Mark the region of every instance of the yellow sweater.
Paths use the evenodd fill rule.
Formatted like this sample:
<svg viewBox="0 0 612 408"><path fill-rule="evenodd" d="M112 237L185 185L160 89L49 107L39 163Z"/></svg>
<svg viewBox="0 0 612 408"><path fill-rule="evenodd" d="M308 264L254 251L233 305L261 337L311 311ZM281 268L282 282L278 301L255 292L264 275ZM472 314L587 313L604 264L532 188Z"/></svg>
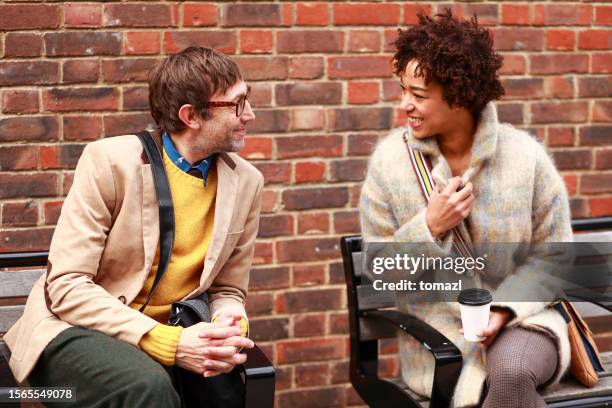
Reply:
<svg viewBox="0 0 612 408"><path fill-rule="evenodd" d="M217 175L214 165L210 169L205 189L202 179L189 175L174 165L164 151L164 165L167 173L173 201L175 221L175 234L174 245L167 269L155 293L143 312L161 323L143 337L140 342L140 347L155 359L166 365L172 365L182 328L166 325L172 303L186 296L198 287L204 260L212 237L217 185ZM158 265L159 248L151 270L141 291L130 306L138 310L145 301L152 286Z"/></svg>

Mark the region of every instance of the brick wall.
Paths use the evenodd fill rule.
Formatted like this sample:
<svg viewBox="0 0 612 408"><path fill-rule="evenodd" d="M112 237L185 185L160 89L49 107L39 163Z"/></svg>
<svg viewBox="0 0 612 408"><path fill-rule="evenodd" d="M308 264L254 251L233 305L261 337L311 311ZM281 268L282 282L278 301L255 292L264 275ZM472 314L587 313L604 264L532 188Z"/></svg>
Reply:
<svg viewBox="0 0 612 408"><path fill-rule="evenodd" d="M338 242L341 235L358 233L358 197L370 152L376 141L405 119L397 107L400 89L390 70L390 45L398 27L415 22L418 8L433 12L449 4L465 15L478 14L481 22L491 26L504 59L503 80L507 95L498 105L501 119L532 131L550 147L571 193L574 217L612 215L611 37L612 6L603 2L495 1L461 3L345 2L246 2L242 3L114 2L69 3L0 1L0 205L0 249L6 251L47 248L77 160L85 144L99 138L139 130L152 122L147 110L146 70L161 56L194 44L211 46L236 57L252 87L256 115L244 153L266 176L262 218L248 303L253 334L278 367L278 401L281 406L327 406L359 403L347 382L347 320ZM383 372L396 373L395 347L391 342L384 347Z"/></svg>

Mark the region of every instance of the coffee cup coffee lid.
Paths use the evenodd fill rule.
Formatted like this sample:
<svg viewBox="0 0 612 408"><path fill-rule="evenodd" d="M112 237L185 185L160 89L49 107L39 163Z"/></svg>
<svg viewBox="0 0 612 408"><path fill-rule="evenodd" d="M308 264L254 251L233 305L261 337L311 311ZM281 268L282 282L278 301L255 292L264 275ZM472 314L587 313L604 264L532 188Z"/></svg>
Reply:
<svg viewBox="0 0 612 408"><path fill-rule="evenodd" d="M490 292L486 289L478 288L470 288L461 291L457 299L460 304L471 306L478 306L485 305L492 302L492 296Z"/></svg>

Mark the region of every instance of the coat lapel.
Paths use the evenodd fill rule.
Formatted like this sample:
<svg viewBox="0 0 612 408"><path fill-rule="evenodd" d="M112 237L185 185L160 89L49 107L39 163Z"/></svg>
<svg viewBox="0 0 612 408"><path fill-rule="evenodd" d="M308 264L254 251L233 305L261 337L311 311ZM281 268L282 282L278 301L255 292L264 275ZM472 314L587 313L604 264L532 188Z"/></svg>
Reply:
<svg viewBox="0 0 612 408"><path fill-rule="evenodd" d="M201 276L200 284L203 285L207 278L218 266L218 261L229 232L238 192L238 174L234 171L235 163L227 154L222 153L217 156L216 165L218 181L217 186L217 192L215 202L215 210L213 232L212 240L206 255L204 265L203 272Z"/></svg>

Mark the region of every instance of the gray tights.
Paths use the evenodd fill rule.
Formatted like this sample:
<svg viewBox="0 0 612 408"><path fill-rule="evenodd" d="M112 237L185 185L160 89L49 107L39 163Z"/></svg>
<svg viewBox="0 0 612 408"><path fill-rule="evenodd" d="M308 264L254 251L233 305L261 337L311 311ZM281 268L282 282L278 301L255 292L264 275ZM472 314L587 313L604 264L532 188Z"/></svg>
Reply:
<svg viewBox="0 0 612 408"><path fill-rule="evenodd" d="M502 331L487 351L487 383L488 391L482 407L487 408L534 408L547 407L544 401L535 388L551 379L555 372L558 361L557 349L552 339L543 333L531 331L518 327L513 327Z"/></svg>

